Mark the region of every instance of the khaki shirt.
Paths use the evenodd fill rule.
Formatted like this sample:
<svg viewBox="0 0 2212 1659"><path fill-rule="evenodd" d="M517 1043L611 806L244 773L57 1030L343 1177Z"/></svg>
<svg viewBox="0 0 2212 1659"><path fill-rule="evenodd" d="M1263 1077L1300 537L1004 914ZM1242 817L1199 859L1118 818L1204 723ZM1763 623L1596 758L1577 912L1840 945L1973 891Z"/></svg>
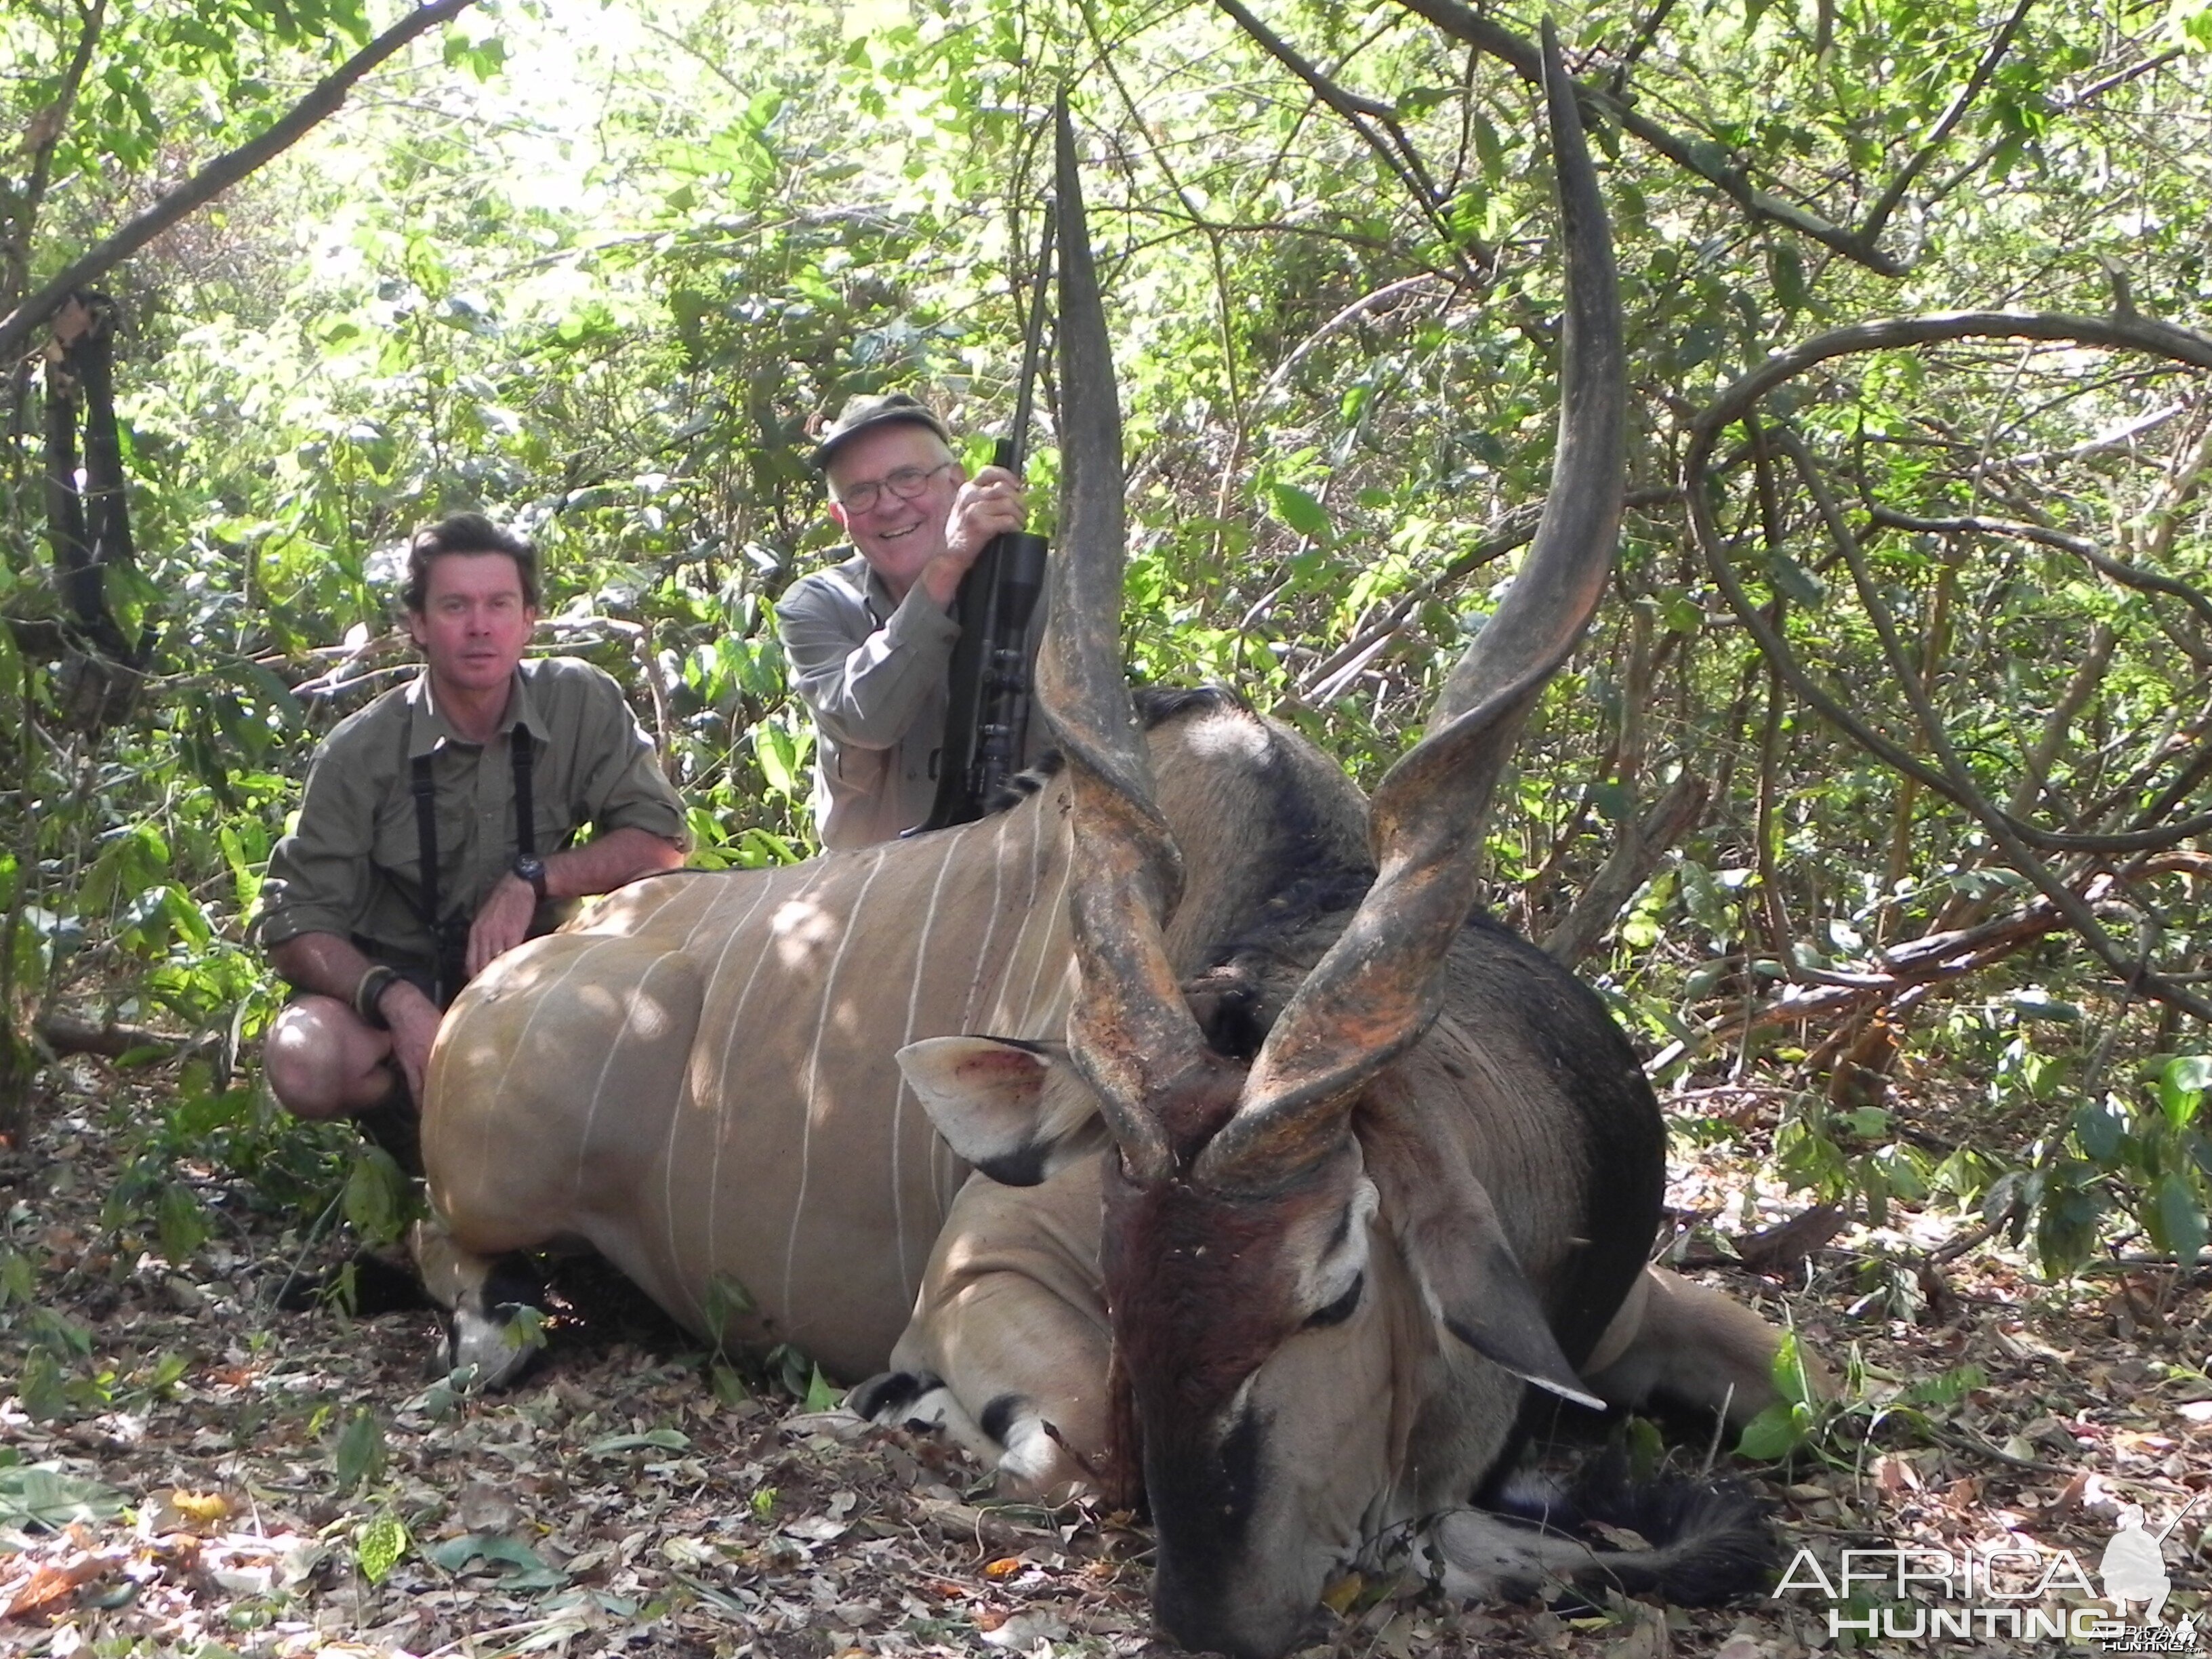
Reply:
<svg viewBox="0 0 2212 1659"><path fill-rule="evenodd" d="M638 828L685 846L684 810L614 680L574 658L549 658L521 663L498 733L483 746L460 739L434 706L427 674L386 693L335 726L316 754L296 827L275 846L252 929L265 949L311 932L348 937L377 959L433 964L436 945L422 920L419 830L410 774L415 756L432 755L439 908L446 917L469 917L516 857L512 744L520 732L535 743L532 787L536 850L541 857L570 844L580 829Z"/></svg>
<svg viewBox="0 0 2212 1659"><path fill-rule="evenodd" d="M889 840L927 819L935 802L938 768L948 708L947 672L961 628L918 584L895 607L880 577L858 555L793 584L775 609L793 687L811 711L817 729L813 805L823 846L845 849Z"/></svg>

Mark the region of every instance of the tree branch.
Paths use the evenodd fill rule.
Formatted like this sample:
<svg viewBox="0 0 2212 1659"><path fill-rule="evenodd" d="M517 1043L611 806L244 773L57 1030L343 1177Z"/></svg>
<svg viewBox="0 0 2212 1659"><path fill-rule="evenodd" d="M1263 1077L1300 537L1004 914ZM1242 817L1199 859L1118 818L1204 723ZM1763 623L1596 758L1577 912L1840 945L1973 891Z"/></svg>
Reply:
<svg viewBox="0 0 2212 1659"><path fill-rule="evenodd" d="M1617 125L1676 164L1723 191L1754 217L1782 224L1879 274L1893 277L1905 274L1909 266L1875 246L1868 236L1838 226L1805 209L1752 185L1741 168L1730 165L1724 151L1709 140L1689 140L1644 117L1613 93L1577 82L1577 97L1596 118ZM1455 0L1401 0L1402 3L1448 33L1501 59L1528 82L1540 86L1540 58L1535 44L1513 33Z"/></svg>
<svg viewBox="0 0 2212 1659"><path fill-rule="evenodd" d="M1279 391L1304 359L1333 334L1390 301L1437 280L1434 273L1423 271L1370 291L1348 303L1301 341L1274 368L1255 394L1255 406L1263 404Z"/></svg>
<svg viewBox="0 0 2212 1659"><path fill-rule="evenodd" d="M1358 133L1419 204L1422 213L1445 246L1461 250L1477 265L1486 270L1495 264L1495 252L1477 240L1461 236L1443 216L1441 196L1390 106L1349 92L1321 70L1237 0L1217 0L1217 3L1257 43L1291 72ZM1390 137L1388 143L1374 130L1378 127Z"/></svg>
<svg viewBox="0 0 2212 1659"><path fill-rule="evenodd" d="M0 364L12 361L22 353L35 330L75 291L94 282L165 230L276 156L341 107L348 93L362 78L419 35L453 19L475 0L428 0L319 82L264 133L211 161L69 266L0 320Z"/></svg>
<svg viewBox="0 0 2212 1659"><path fill-rule="evenodd" d="M1843 352L1974 336L2042 339L2142 349L2212 368L2212 339L2142 319L2102 319L2044 315L1969 313L1894 319L1833 331L1778 356L1736 383L1692 421L1683 463L1683 489L1693 537L1716 580L1771 665L1810 705L1870 753L1966 810L1988 830L2011 861L2090 948L2130 985L2199 1019L2212 1022L2212 1004L2144 968L2107 935L2088 904L2030 852L2030 842L2045 848L2109 848L2122 837L2057 836L2035 830L1982 797L1951 747L1909 665L1896 672L1941 764L1933 769L1862 720L1807 674L1780 634L1749 600L1725 550L1713 515L1709 458L1723 426L1743 417L1759 396L1804 369ZM1794 447L1832 538L1851 565L1864 599L1867 587L1855 538L1801 443ZM1893 665L1901 661L1883 610L1869 609ZM2130 839L2136 849L2185 838L2167 826L2150 834L2156 841Z"/></svg>
<svg viewBox="0 0 2212 1659"><path fill-rule="evenodd" d="M33 134L9 249L9 286L0 295L0 303L13 305L20 297L30 271L31 242L37 216L50 182L52 163L104 27L106 0L91 0L78 6L83 26L54 101L33 118Z"/></svg>
<svg viewBox="0 0 2212 1659"><path fill-rule="evenodd" d="M1911 185L1942 147L2002 60L2017 31L2035 0L2019 0L2011 15L2002 26L1975 68L1929 135L1861 221L1857 233L1871 242L1879 236Z"/></svg>
<svg viewBox="0 0 2212 1659"><path fill-rule="evenodd" d="M1765 657L1799 696L1851 740L1901 775L1977 816L1989 805L1971 787L1962 793L1944 769L1930 766L1911 751L1883 736L1808 674L1771 618L1751 602L1724 551L1709 501L1693 488L1686 491L1692 532L1723 595ZM2004 834L2044 851L2114 854L2157 850L2212 830L2212 813L2150 829L2100 834L2045 830L1990 808L2002 823ZM1701 483L1708 472L1707 447L1695 438L1685 460L1685 478ZM1917 678L1907 682L1908 695L1919 688Z"/></svg>
<svg viewBox="0 0 2212 1659"><path fill-rule="evenodd" d="M1888 527L1931 534L1976 534L2024 539L2075 555L2118 585L2139 592L2162 593L2179 599L2209 625L2212 625L2212 599L2185 581L2124 562L2104 553L2087 539L2044 526L1978 516L1923 518L1875 503L1868 507L1871 522Z"/></svg>
<svg viewBox="0 0 2212 1659"><path fill-rule="evenodd" d="M42 1010L32 1030L36 1039L54 1054L91 1054L114 1060L134 1053L166 1059L216 1046L222 1041L220 1032L181 1034L118 1022L97 1024L59 1010Z"/></svg>
<svg viewBox="0 0 2212 1659"><path fill-rule="evenodd" d="M1641 818L1620 823L1619 837L1595 877L1577 897L1565 919L1543 938L1540 947L1556 960L1571 968L1594 950L1638 890L1648 881L1667 853L1698 823L1708 799L1707 781L1686 774L1679 778Z"/></svg>
<svg viewBox="0 0 2212 1659"><path fill-rule="evenodd" d="M1735 422L1778 386L1826 361L1842 356L1966 338L2025 339L2141 352L2212 370L2212 336L2142 317L2125 319L2054 313L1954 311L1884 319L1832 331L1772 356L1724 390L1720 398L1696 416L1692 437L1710 448L1717 433Z"/></svg>

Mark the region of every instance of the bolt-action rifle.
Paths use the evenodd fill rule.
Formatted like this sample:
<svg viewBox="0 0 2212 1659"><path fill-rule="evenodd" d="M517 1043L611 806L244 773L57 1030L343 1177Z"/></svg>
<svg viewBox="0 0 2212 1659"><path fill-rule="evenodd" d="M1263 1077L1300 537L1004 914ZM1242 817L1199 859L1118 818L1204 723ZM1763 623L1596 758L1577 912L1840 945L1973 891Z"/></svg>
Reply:
<svg viewBox="0 0 2212 1659"><path fill-rule="evenodd" d="M963 578L951 613L962 629L949 667L949 703L933 807L921 830L942 828L977 819L1023 765L1034 698L1035 641L1030 627L1045 583L1047 538L1024 532L1009 532L995 536ZM1050 274L1055 214L1048 200L1036 274L1028 304L1023 362L1012 427L994 447L993 464L1022 476L1035 386L1042 356L1045 301Z"/></svg>

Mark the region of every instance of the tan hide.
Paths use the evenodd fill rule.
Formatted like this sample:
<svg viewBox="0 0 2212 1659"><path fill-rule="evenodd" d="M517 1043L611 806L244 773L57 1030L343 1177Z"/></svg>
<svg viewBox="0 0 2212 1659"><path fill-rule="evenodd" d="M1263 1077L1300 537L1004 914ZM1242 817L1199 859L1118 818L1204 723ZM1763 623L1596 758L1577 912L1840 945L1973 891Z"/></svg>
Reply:
<svg viewBox="0 0 2212 1659"><path fill-rule="evenodd" d="M646 881L597 905L567 930L504 956L457 1000L433 1053L423 1138L432 1200L461 1249L486 1255L579 1238L596 1248L687 1327L708 1334L717 1311L749 1304L725 1334L747 1343L792 1342L844 1382L882 1370L914 1306L925 1265L964 1171L939 1141L896 1066L896 1051L915 1039L966 1032L1056 1040L1065 1034L1070 989L1065 780L1013 809L970 825L768 872L686 872ZM1265 871L1264 832L1220 834L1251 817L1254 764L1267 748L1261 724L1223 700L1202 701L1151 733L1163 807L1193 848L1188 891L1168 942L1183 961L1212 942ZM1289 763L1356 846L1364 812L1356 789L1302 744Z"/></svg>

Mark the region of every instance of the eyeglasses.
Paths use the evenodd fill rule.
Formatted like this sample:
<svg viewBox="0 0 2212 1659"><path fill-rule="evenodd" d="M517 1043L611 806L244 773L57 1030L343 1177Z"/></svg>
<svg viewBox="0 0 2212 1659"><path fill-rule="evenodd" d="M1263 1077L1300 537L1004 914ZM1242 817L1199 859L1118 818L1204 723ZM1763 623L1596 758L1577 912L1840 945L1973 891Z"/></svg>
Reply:
<svg viewBox="0 0 2212 1659"><path fill-rule="evenodd" d="M838 490L836 499L849 513L866 514L878 504L884 489L900 500L913 500L922 495L936 475L956 465L950 459L928 469L911 465L896 469L882 479L856 483Z"/></svg>

